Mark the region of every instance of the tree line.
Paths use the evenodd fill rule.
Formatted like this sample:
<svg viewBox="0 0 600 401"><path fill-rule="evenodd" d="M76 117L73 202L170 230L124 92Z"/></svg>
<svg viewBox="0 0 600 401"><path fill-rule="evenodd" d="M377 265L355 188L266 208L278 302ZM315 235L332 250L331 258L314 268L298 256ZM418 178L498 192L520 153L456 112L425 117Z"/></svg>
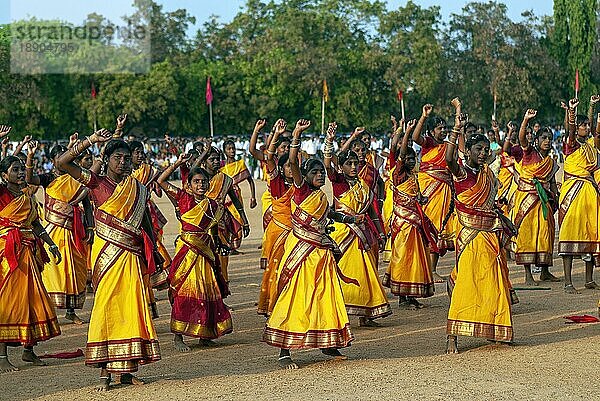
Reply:
<svg viewBox="0 0 600 401"><path fill-rule="evenodd" d="M582 100L600 89L600 47L598 43L599 20L597 0L554 0L554 16L539 16L526 10L518 22L508 18L506 5L495 1L469 3L458 13L443 21L439 6L423 7L411 2L390 12L383 1L351 0L285 0L281 2L250 0L231 22L221 23L215 17L205 23L192 38L188 34L189 27L195 24L195 18L183 9L169 11L151 0L135 0L135 14L129 18L149 22L151 33L151 56L149 72L134 74L84 73L23 75L10 73L11 32L15 32L16 23L0 26L0 122L13 125L15 136L30 134L51 138L64 137L75 131L89 132L96 120L99 127L113 127L115 115L127 112L134 133L147 136L208 134L208 110L204 99L207 76L211 76L215 130L217 134L250 133L257 117L265 117L273 121L280 117L292 120L301 117L320 120L322 81L327 80L329 95L326 111L327 119L335 119L342 131L362 124L375 133L389 130L389 114L399 114L398 90L403 91L408 116L417 116L423 103L434 103L437 115L450 116L449 98L460 96L473 122L489 124L497 100L496 118L501 122L519 118L527 107L538 108L538 120L545 124L558 124L563 120L559 102L573 96L575 70L579 71ZM84 24L103 27L110 23L102 15L90 14ZM81 56L89 58L95 54L92 47ZM98 96L91 96L92 84Z"/></svg>

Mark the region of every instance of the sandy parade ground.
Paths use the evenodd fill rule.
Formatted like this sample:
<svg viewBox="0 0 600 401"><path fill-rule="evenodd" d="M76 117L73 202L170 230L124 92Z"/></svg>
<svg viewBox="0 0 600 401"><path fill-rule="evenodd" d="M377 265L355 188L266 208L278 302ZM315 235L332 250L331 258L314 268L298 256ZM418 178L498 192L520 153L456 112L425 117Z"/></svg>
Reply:
<svg viewBox="0 0 600 401"><path fill-rule="evenodd" d="M317 349L291 353L301 368L296 371L281 371L277 364L278 350L260 342L265 318L256 314L256 304L262 273L259 264L262 229L259 205L255 210L247 210L253 230L240 249L243 254L231 257L229 271L232 295L225 300L233 309L234 332L216 341L218 347L202 348L189 339L193 351L183 354L175 351L169 329L170 310L166 292L158 292L160 318L155 320L161 343L162 361L141 367L138 375L149 383L143 386L115 386L106 394L94 392L100 370L84 366L84 359L46 359L49 365L45 367L28 366L20 360L21 348L10 348L8 357L21 371L0 375L0 400L149 400L218 399L281 400L412 399L435 400L600 399L599 361L600 351L600 324L567 324L563 316L577 314L596 314L600 291L585 290L579 295L567 295L562 291L563 283L542 283L548 290L522 290L524 279L522 271L509 262L512 282L521 301L514 308L514 346L497 346L482 339L459 337L460 355L445 355L445 330L449 301L444 284L436 284L436 295L423 301L427 307L420 310L399 310L397 299L390 296L393 312L392 316L379 320L381 328L358 328L358 319L351 318L355 340L351 347L342 351L351 358L347 361L329 361ZM36 346L37 354L74 351L85 348L87 327L68 324L63 311L58 311L62 335ZM165 242L171 251L179 227L170 204L164 197L156 202L170 220L165 229ZM574 281L576 288L583 288L583 262L575 261ZM455 258L453 253L441 259L440 273L448 276ZM89 319L93 298L89 293L81 318ZM562 262L555 258L553 273L562 278ZM264 183L257 181L257 199L265 188ZM386 266L382 262L379 269L382 276Z"/></svg>

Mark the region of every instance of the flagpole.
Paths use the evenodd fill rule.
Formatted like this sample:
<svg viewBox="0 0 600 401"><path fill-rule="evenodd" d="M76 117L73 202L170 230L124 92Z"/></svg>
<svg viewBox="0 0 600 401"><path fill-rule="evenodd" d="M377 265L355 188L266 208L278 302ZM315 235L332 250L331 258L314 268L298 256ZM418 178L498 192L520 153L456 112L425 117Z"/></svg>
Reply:
<svg viewBox="0 0 600 401"><path fill-rule="evenodd" d="M325 98L323 95L322 100L322 104L321 123L321 136L323 137L325 130Z"/></svg>
<svg viewBox="0 0 600 401"><path fill-rule="evenodd" d="M402 127L405 133L406 126L405 113L405 109L403 97L402 96L401 103L401 115L402 119L404 122Z"/></svg>
<svg viewBox="0 0 600 401"><path fill-rule="evenodd" d="M214 136L213 118L212 109L212 103L209 103L209 115L210 133L210 137L212 143Z"/></svg>

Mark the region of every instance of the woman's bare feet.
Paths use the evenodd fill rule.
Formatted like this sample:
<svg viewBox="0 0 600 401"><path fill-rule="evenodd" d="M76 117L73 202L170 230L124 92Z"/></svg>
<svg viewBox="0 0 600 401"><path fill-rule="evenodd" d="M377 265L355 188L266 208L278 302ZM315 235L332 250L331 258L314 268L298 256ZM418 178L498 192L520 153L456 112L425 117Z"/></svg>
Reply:
<svg viewBox="0 0 600 401"><path fill-rule="evenodd" d="M547 267L543 267L540 276L540 281L549 282L559 282L562 280L551 273L549 271Z"/></svg>
<svg viewBox="0 0 600 401"><path fill-rule="evenodd" d="M349 358L348 357L342 354L338 349L334 348L325 348L321 349L321 351L324 355L332 357L337 360L346 360Z"/></svg>
<svg viewBox="0 0 600 401"><path fill-rule="evenodd" d="M19 371L19 368L16 367L9 362L7 356L0 356L0 373L4 373L8 372Z"/></svg>
<svg viewBox="0 0 600 401"><path fill-rule="evenodd" d="M110 390L110 386L111 380L110 374L107 376L100 377L100 384L96 387L96 391L101 392L105 392Z"/></svg>
<svg viewBox="0 0 600 401"><path fill-rule="evenodd" d="M449 335L448 337L447 335L447 343L446 354L457 354L459 353L457 343L457 338L458 337Z"/></svg>
<svg viewBox="0 0 600 401"><path fill-rule="evenodd" d="M278 363L281 368L287 370L294 370L299 369L299 367L291 358L291 356L287 355L289 356L283 356L278 358Z"/></svg>
<svg viewBox="0 0 600 401"><path fill-rule="evenodd" d="M591 281L586 283L585 284L585 288L588 289L592 289L596 290L600 289L600 287L599 285L594 282L596 281Z"/></svg>
<svg viewBox="0 0 600 401"><path fill-rule="evenodd" d="M214 341L207 339L200 339L199 341L199 345L203 347L216 347L217 345Z"/></svg>
<svg viewBox="0 0 600 401"><path fill-rule="evenodd" d="M33 349L25 348L23 351L22 355L22 359L23 361L32 363L35 366L46 366L47 364L40 359L35 353Z"/></svg>
<svg viewBox="0 0 600 401"><path fill-rule="evenodd" d="M530 277L526 277L526 278L525 282L526 286L539 286L539 284L532 276Z"/></svg>
<svg viewBox="0 0 600 401"><path fill-rule="evenodd" d="M576 290L573 284L566 284L564 287L564 292L568 294L580 294L580 291Z"/></svg>
<svg viewBox="0 0 600 401"><path fill-rule="evenodd" d="M183 340L183 336L179 334L175 334L173 339L174 345L177 351L182 352L189 352L190 350L189 346L187 346Z"/></svg>
<svg viewBox="0 0 600 401"><path fill-rule="evenodd" d="M72 321L72 322L77 325L81 325L86 322L80 318L75 312L67 312L65 315L65 319Z"/></svg>
<svg viewBox="0 0 600 401"><path fill-rule="evenodd" d="M144 385L145 383L146 382L141 379L137 378L137 377L130 373L122 373L124 374L116 375L115 379L115 383L126 385Z"/></svg>
<svg viewBox="0 0 600 401"><path fill-rule="evenodd" d="M407 297L407 301L411 309L421 309L425 307L422 303L421 303L414 297Z"/></svg>
<svg viewBox="0 0 600 401"><path fill-rule="evenodd" d="M370 319L366 317L360 317L359 320L359 327L380 327L381 325L372 319Z"/></svg>

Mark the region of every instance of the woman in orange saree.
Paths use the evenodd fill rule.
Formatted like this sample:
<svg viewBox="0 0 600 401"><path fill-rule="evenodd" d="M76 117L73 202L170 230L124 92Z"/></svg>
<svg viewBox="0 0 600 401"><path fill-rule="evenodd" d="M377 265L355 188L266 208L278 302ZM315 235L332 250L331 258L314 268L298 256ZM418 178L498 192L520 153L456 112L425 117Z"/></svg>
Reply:
<svg viewBox="0 0 600 401"><path fill-rule="evenodd" d="M424 137L420 135L426 121L429 117L433 109L433 105L427 104L423 107L421 116L413 133L412 140L421 146L422 157L417 178L419 187L423 189L422 195L429 200L423 207L424 212L434 225L438 233L437 252L431 252L431 266L435 283L445 281L437 272L437 266L440 255L444 255L446 251L454 249L453 238L453 215L450 211L452 195L452 176L448 169L444 155L447 147L446 139L446 122L440 117L434 117L430 135Z"/></svg>
<svg viewBox="0 0 600 401"><path fill-rule="evenodd" d="M147 188L131 176L131 151L126 143L118 139L108 142L104 148L104 161L106 165L106 176L100 176L79 166L73 162L82 150L97 142L106 142L113 136L108 130L100 130L76 145L58 158L57 167L88 187L95 207L96 234L92 250L94 265L93 282L96 292L89 326L86 350L86 365L101 367L101 384L98 389L104 391L109 389L112 373L118 374L118 382L132 384L144 384L132 374L140 365L160 360L160 350L149 304L149 289L144 280L145 275L155 273L153 232L147 206L149 195Z"/></svg>
<svg viewBox="0 0 600 401"><path fill-rule="evenodd" d="M503 245L507 239L495 205L497 190L497 180L486 163L490 152L490 142L486 136L479 134L472 135L466 140L465 149L466 159L464 165L459 165L456 149L456 141L460 133L462 123L460 103L457 98L452 101L456 108L456 119L446 151L446 162L454 177L456 196L455 201L457 217L456 224L456 277L448 314L447 331L447 353L458 353L457 336L464 335L484 338L498 342L512 342L513 338L511 303L511 288Z"/></svg>
<svg viewBox="0 0 600 401"><path fill-rule="evenodd" d="M267 187L270 194L272 209L272 221L267 226L263 236L262 253L260 264L264 270L261 285L257 309L258 313L267 317L271 314L277 298L277 271L285 249L284 247L286 240L292 229L291 212L291 201L294 191L289 160L289 154L283 154L276 159L276 145L279 141L280 135L284 133L286 128L286 122L280 119L276 122L273 134L269 139L266 164L268 173L267 180Z"/></svg>
<svg viewBox="0 0 600 401"><path fill-rule="evenodd" d="M600 165L599 159L600 139L598 135L590 138L591 128L590 117L581 115L576 115L575 111L579 103L579 99L571 99L568 106L568 137L564 147L565 160L564 167L564 177L559 200L559 239L558 250L563 259L563 264L565 279L565 293L574 294L579 292L573 285L571 276L573 257L578 256L583 258L586 264L585 279L585 288L592 289L600 288L593 280L594 264L600 264L600 218L593 219L589 216L600 216L600 191L595 177ZM598 102L598 97L592 97L591 108Z"/></svg>
<svg viewBox="0 0 600 401"><path fill-rule="evenodd" d="M19 370L9 362L7 356L7 345L15 346L21 344L25 347L22 356L23 361L31 362L35 365L45 365L32 350L38 342L47 340L60 334L60 330L52 302L42 283L41 273L44 263L49 260L41 243L40 239L50 246L49 250L60 264L60 253L57 246L44 230L38 218L37 205L33 192L27 188L25 180L25 167L18 157L9 156L0 161L0 174L4 183L0 185L0 372Z"/></svg>
<svg viewBox="0 0 600 401"><path fill-rule="evenodd" d="M338 154L336 163L332 163L335 132L338 126L334 123L330 123L327 132L324 155L325 167L333 188L335 211L355 217L357 223L348 223L336 222L331 237L337 244L342 255L338 262L341 273L352 278L359 282L359 287L352 284L341 284L347 314L359 316L359 326L379 326L374 320L391 314L392 312L382 285L379 279L377 265L379 249L383 249L386 237L378 214L375 209L372 188L373 183L358 176L359 159L357 154L348 148Z"/></svg>
<svg viewBox="0 0 600 401"><path fill-rule="evenodd" d="M285 251L278 271L278 284L279 296L263 332L263 341L270 345L280 348L279 365L285 369L297 369L298 365L291 360L290 349L320 348L324 354L339 359L346 359L338 349L349 345L353 339L346 311L340 282L340 278L347 280L339 271L334 254L337 250L335 243L327 234L328 216L351 223L356 223L356 218L335 212L331 214L326 196L320 189L325 183L325 168L319 160L313 159L306 160L300 168L298 161L298 153L301 133L310 126L310 121L299 120L296 125L290 150L289 162L296 187L292 201L292 233L286 238Z"/></svg>
<svg viewBox="0 0 600 401"><path fill-rule="evenodd" d="M531 270L531 264L542 267L540 281L559 281L549 271L552 261L555 232L554 212L557 205L558 191L554 177L558 168L550 154L552 147L553 131L546 127L537 131L534 144L530 144L526 137L526 131L528 123L538 112L529 108L526 113L519 134L519 139L523 152L519 179L513 202L514 206L511 211L511 219L519 231L516 239L515 258L516 264L524 266L527 285L536 285Z"/></svg>
<svg viewBox="0 0 600 401"><path fill-rule="evenodd" d="M28 184L43 187L45 191L44 214L47 223L46 230L55 243L60 244L61 262L57 264L50 260L48 268L42 271L42 278L44 285L54 304L55 308L67 310L65 318L81 325L84 321L75 313L75 309L82 309L86 298L86 287L88 276L88 246L92 239L92 232L84 224L84 212L88 217L91 212L91 204L88 197L89 190L70 176L55 169L51 172L39 175L33 175L33 158L37 149L37 144L30 143L26 167L26 180ZM56 145L50 150L50 158L56 165L56 158L68 150L64 146Z"/></svg>
<svg viewBox="0 0 600 401"><path fill-rule="evenodd" d="M176 253L172 263L169 275L170 290L169 295L172 304L171 323L171 331L174 335L174 345L179 352L187 352L191 349L183 342L183 335L200 339L201 345L209 345L215 339L233 331L231 315L224 303L221 294L228 292L218 264L217 250L218 242L217 225L223 214L223 207L214 200L204 196L209 186L208 174L201 168L196 167L190 171L187 180L187 190L180 189L167 182L169 177L189 156L181 154L176 163L167 168L156 181L177 205L180 211L181 230L176 243Z"/></svg>
<svg viewBox="0 0 600 401"><path fill-rule="evenodd" d="M437 234L432 224L427 218L420 204L424 201L420 193L416 176L413 172L416 162L416 155L413 149L408 146L409 137L416 124L416 119L408 123L406 132L402 138L398 160L396 160L396 145L402 130L403 121L393 137L390 153L392 210L390 221L391 241L391 252L390 263L383 279L383 285L391 289L392 294L399 296L399 305L406 305L416 309L424 306L415 299L434 296L434 284L430 266L431 261L429 246L435 247Z"/></svg>
<svg viewBox="0 0 600 401"><path fill-rule="evenodd" d="M255 208L257 205L255 190L255 185L253 179L243 158L238 160L235 159L236 153L235 143L231 140L226 140L223 144L223 151L225 159L220 171L233 179L233 183L232 188L243 208L243 200L241 191L239 184L244 181L248 181L251 194L250 203L249 205L251 209ZM230 213L239 225L243 225L243 220L236 208L229 199L225 205L228 209ZM236 254L243 238L239 237L234 239L232 246L232 253Z"/></svg>

